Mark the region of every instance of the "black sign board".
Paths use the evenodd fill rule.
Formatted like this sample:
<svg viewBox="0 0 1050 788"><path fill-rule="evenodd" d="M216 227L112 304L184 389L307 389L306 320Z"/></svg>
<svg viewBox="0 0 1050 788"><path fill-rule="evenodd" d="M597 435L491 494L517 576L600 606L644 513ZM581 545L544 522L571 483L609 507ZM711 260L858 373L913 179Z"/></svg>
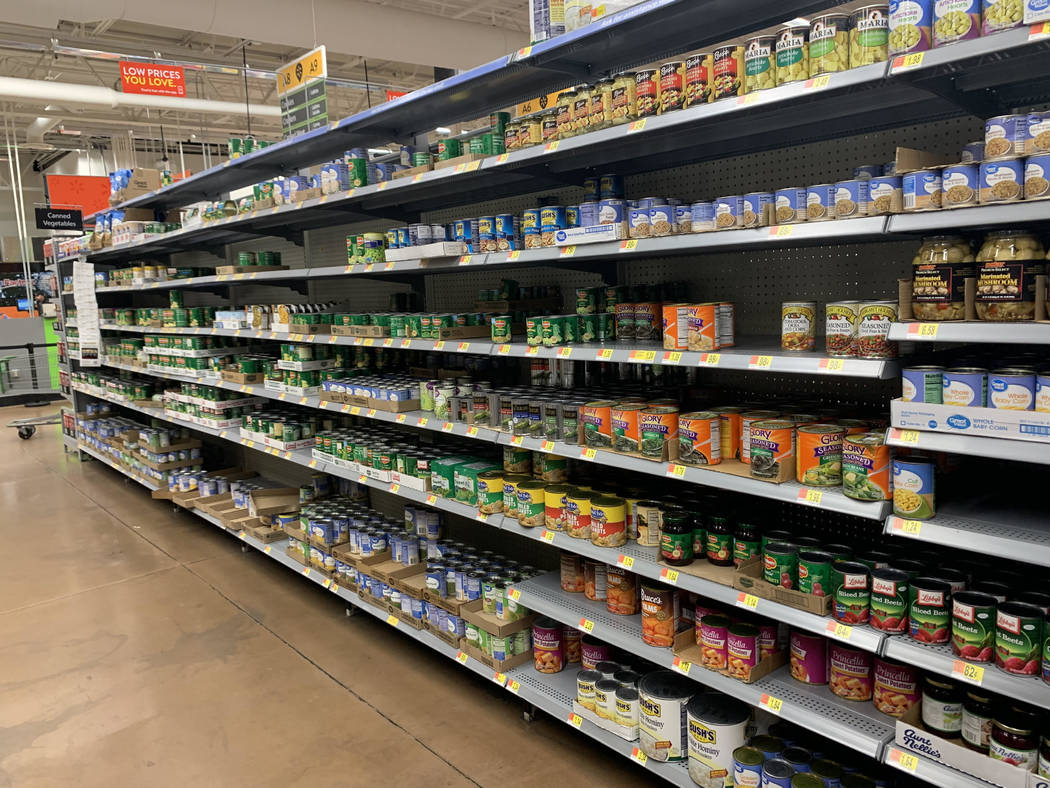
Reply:
<svg viewBox="0 0 1050 788"><path fill-rule="evenodd" d="M83 231L82 211L77 209L46 207L35 207L36 228L43 230L55 230L78 231Z"/></svg>

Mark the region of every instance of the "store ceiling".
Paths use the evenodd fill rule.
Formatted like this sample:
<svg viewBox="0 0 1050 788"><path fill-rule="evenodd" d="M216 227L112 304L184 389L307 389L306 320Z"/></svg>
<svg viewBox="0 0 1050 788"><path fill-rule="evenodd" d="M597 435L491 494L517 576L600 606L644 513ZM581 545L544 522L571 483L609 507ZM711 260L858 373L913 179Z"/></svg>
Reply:
<svg viewBox="0 0 1050 788"><path fill-rule="evenodd" d="M412 62L425 50L413 38L431 27L454 24L457 32L477 42L479 32L492 52L505 53L526 39L528 27L527 2L512 0L356 0L361 7L375 7L376 18L396 20L397 33L383 50L385 57L360 54L376 42L354 46L362 37L344 32L325 41L326 14L339 14L345 8L325 8L325 1L346 4L351 0L318 0L315 11L320 32L318 39L327 45L329 74L334 79L372 85L372 90L339 86L329 89L330 117L337 120L385 99L387 89L410 91L434 81L433 64ZM120 89L118 63L79 50L237 67L241 66L243 37L171 27L126 18L139 12L125 8L122 17L75 21L60 18L53 27L0 21L0 76ZM64 106L29 100L8 103L0 99L0 106L17 127L20 140L27 140L33 120L44 117L58 122L44 133L43 143L77 148L85 137L124 135L130 130L138 137L159 138L161 123L169 140L196 138L218 141L247 132L245 113L226 115L204 114L155 109ZM189 98L245 102L245 83L243 75L186 71ZM309 46L254 38L248 41L246 57L250 69L271 71L306 52ZM248 78L247 99L251 104L276 105L275 85L270 78ZM274 118L252 118L252 133L263 140L280 138L280 127ZM474 65L495 56L482 47L460 47L458 68ZM5 20L47 21L28 13L4 12ZM311 4L305 2L295 8L299 17L310 17ZM255 16L245 18L245 36L259 31L251 26ZM70 18L92 12L71 4ZM250 0L263 17L266 0ZM272 24L274 39L281 35L279 20ZM231 6L230 0L215 0L217 8ZM80 139L59 131L81 132ZM290 31L287 40L298 37ZM106 6L105 0L93 5Z"/></svg>

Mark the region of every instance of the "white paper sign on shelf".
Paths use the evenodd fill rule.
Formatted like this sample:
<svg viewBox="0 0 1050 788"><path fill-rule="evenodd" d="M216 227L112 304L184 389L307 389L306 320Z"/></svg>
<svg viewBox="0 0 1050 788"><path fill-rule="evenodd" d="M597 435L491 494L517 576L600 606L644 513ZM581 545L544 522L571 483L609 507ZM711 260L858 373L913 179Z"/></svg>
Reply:
<svg viewBox="0 0 1050 788"><path fill-rule="evenodd" d="M77 311L80 353L80 365L86 367L101 367L101 339L93 264L77 260L73 264L73 289L74 301Z"/></svg>

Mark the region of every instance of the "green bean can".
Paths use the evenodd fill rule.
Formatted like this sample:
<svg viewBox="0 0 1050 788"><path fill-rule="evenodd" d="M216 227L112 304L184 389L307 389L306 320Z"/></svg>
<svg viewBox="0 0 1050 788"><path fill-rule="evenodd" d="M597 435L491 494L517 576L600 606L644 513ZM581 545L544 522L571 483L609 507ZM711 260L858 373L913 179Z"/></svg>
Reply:
<svg viewBox="0 0 1050 788"><path fill-rule="evenodd" d="M795 589L798 584L798 568L799 552L796 546L782 542L772 542L765 547L763 558L763 577L766 582L788 589Z"/></svg>
<svg viewBox="0 0 1050 788"><path fill-rule="evenodd" d="M573 314L562 317L564 327L563 340L565 344L576 343L580 341L580 316Z"/></svg>
<svg viewBox="0 0 1050 788"><path fill-rule="evenodd" d="M408 338L422 338L422 316L418 314L409 314L406 318L406 334Z"/></svg>
<svg viewBox="0 0 1050 788"><path fill-rule="evenodd" d="M599 308L601 295L603 288L599 287L585 287L576 289L576 313L580 315L589 315L597 313Z"/></svg>
<svg viewBox="0 0 1050 788"><path fill-rule="evenodd" d="M824 596L828 595L831 585L832 556L828 553L820 551L804 551L799 554L798 572L799 580L798 591L816 596Z"/></svg>
<svg viewBox="0 0 1050 788"><path fill-rule="evenodd" d="M871 577L871 614L870 625L875 629L889 633L902 633L908 630L909 578L906 572L889 568L873 570Z"/></svg>
<svg viewBox="0 0 1050 788"><path fill-rule="evenodd" d="M390 337L395 338L405 338L407 335L406 330L407 320L405 315L397 314L389 316Z"/></svg>
<svg viewBox="0 0 1050 788"><path fill-rule="evenodd" d="M565 340L565 321L563 317L555 315L542 317L541 324L541 344L546 347L553 347L563 344Z"/></svg>
<svg viewBox="0 0 1050 788"><path fill-rule="evenodd" d="M490 317L491 331L491 341L494 343L507 344L512 341L512 315L495 315Z"/></svg>
<svg viewBox="0 0 1050 788"><path fill-rule="evenodd" d="M543 344L542 327L543 318L537 317L527 317L525 321L526 329L526 341L528 346L538 346Z"/></svg>

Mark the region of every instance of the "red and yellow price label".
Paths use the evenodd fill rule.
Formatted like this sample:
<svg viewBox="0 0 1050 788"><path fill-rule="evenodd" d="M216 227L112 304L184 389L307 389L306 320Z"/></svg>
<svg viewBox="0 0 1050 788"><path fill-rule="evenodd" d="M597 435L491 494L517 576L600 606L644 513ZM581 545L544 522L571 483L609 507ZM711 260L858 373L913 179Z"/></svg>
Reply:
<svg viewBox="0 0 1050 788"><path fill-rule="evenodd" d="M737 595L736 606L744 607L753 610L757 608L759 601L759 597L742 592Z"/></svg>
<svg viewBox="0 0 1050 788"><path fill-rule="evenodd" d="M767 709L771 712L779 715L781 711L783 703L781 699L775 697L768 694L763 694L760 700L760 705Z"/></svg>
<svg viewBox="0 0 1050 788"><path fill-rule="evenodd" d="M679 577L679 570L670 569L665 567L661 569L660 579L671 584L676 584Z"/></svg>
<svg viewBox="0 0 1050 788"><path fill-rule="evenodd" d="M594 628L594 623L592 620L582 617L579 622L577 628L584 631L588 633L592 633Z"/></svg>

